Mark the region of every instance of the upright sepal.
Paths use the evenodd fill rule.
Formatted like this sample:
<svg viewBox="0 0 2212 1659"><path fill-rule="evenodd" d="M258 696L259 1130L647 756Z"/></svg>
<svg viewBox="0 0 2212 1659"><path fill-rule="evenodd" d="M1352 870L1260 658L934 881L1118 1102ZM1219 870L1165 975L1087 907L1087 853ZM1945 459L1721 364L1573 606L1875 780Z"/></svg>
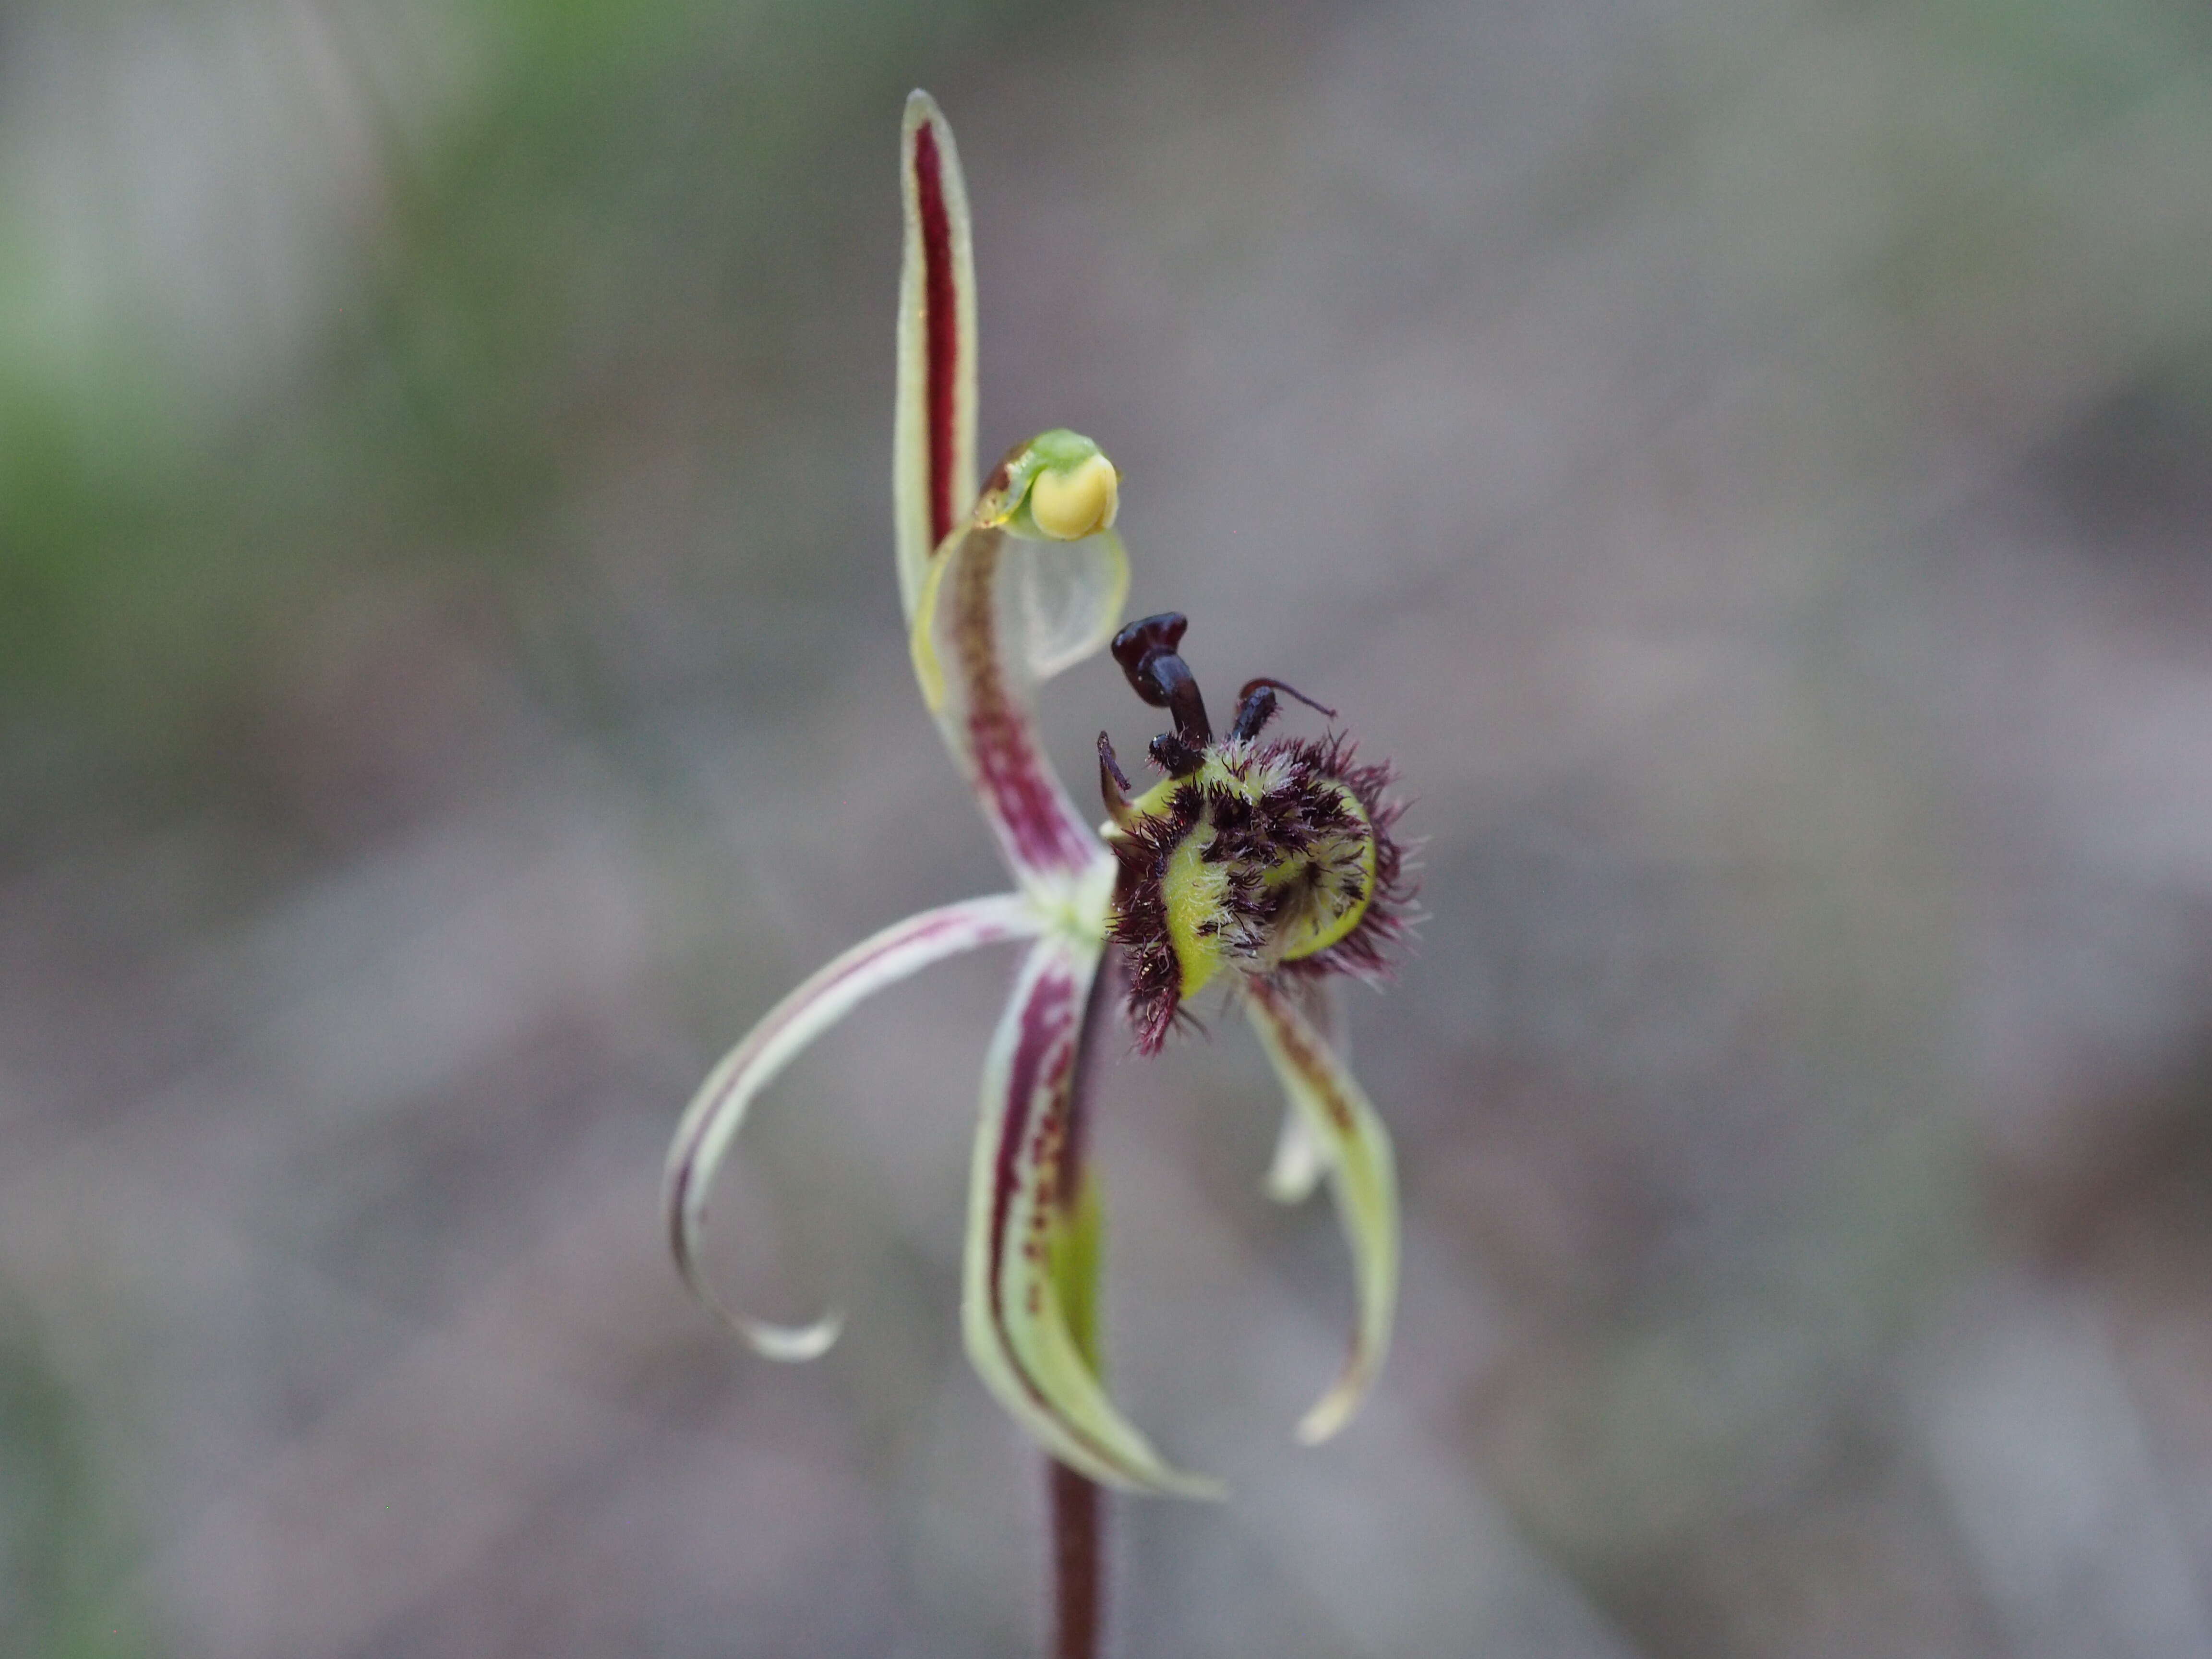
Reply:
<svg viewBox="0 0 2212 1659"><path fill-rule="evenodd" d="M1254 978L1243 988L1249 1016L1291 1102L1318 1150L1318 1168L1326 1171L1353 1261L1358 1310L1351 1353L1339 1379L1298 1425L1298 1437L1310 1445L1328 1438L1349 1420L1374 1381L1386 1355L1395 1310L1399 1253L1399 1220L1394 1157L1387 1132L1355 1079L1278 978ZM1300 1154L1304 1175L1316 1167L1309 1152Z"/></svg>
<svg viewBox="0 0 2212 1659"><path fill-rule="evenodd" d="M951 129L928 94L916 90L907 101L901 152L904 236L898 315L893 483L897 572L904 613L912 618L933 553L967 514L976 492L976 303L970 220L964 184Z"/></svg>
<svg viewBox="0 0 2212 1659"><path fill-rule="evenodd" d="M1093 1362L1096 1207L1080 1188L1073 1156L1075 1087L1086 1005L1101 947L1094 939L1053 933L1032 947L992 1043L984 1070L982 1112L972 1168L963 1297L963 1331L970 1358L993 1393L1054 1457L1095 1481L1128 1491L1193 1497L1218 1495L1216 1483L1172 1469L1106 1397Z"/></svg>
<svg viewBox="0 0 2212 1659"><path fill-rule="evenodd" d="M781 1000L711 1072L684 1114L670 1151L665 1175L664 1206L672 1248L679 1269L692 1291L767 1357L793 1361L815 1358L835 1340L839 1322L834 1314L805 1327L784 1327L751 1318L726 1307L706 1277L701 1254L708 1197L751 1101L809 1044L869 995L940 959L987 945L1034 936L1042 924L1036 909L1023 896L1011 894L968 901L921 913L884 930L830 962Z"/></svg>

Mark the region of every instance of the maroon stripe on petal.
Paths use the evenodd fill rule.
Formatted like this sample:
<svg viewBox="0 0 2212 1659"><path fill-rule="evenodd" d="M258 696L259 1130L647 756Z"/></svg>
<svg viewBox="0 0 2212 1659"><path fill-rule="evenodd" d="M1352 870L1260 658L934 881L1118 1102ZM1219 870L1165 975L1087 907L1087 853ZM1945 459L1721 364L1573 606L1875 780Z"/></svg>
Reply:
<svg viewBox="0 0 2212 1659"><path fill-rule="evenodd" d="M675 1165L665 1202L666 1224L672 1253L679 1267L688 1272L690 1255L684 1224L695 1169L689 1149Z"/></svg>
<svg viewBox="0 0 2212 1659"><path fill-rule="evenodd" d="M1116 998L1121 970L1118 954L1109 944L1097 966L1082 1008L1068 1101L1067 1122L1061 1179L1063 1205L1073 1205L1081 1188L1092 1097L1097 1079L1097 1046L1102 1028L1108 1023L1107 1008Z"/></svg>
<svg viewBox="0 0 2212 1659"><path fill-rule="evenodd" d="M1358 1133L1355 1115L1339 1084L1334 1066L1308 1039L1308 1028L1299 1020L1282 989L1272 981L1259 979L1251 981L1247 989L1267 1012L1285 1057L1310 1087L1335 1131L1348 1139Z"/></svg>
<svg viewBox="0 0 2212 1659"><path fill-rule="evenodd" d="M916 131L914 162L923 245L927 377L926 404L929 459L928 496L933 548L951 531L957 509L953 492L957 385L960 343L951 229L944 191L942 159L933 121L925 121Z"/></svg>
<svg viewBox="0 0 2212 1659"><path fill-rule="evenodd" d="M1012 1340L1006 1320L1004 1278L1012 1209L1025 1164L1041 1170L1037 1212L1031 1221L1036 1235L1018 1242L1040 1280L1046 1271L1044 1232L1062 1201L1072 1195L1068 1155L1077 1060L1083 1041L1084 989L1068 969L1048 969L1031 983L1021 1007L1018 1036L1007 1073L1007 1107L995 1159L988 1260L988 1308L1000 1352L1024 1391L1036 1406L1059 1422L1063 1431L1109 1468L1121 1464L1118 1455L1065 1416L1035 1379ZM1045 1109L1034 1112L1042 1094Z"/></svg>
<svg viewBox="0 0 2212 1659"><path fill-rule="evenodd" d="M1073 976L1062 970L1042 975L1032 986L1020 1013L1020 1026L1007 1077L1007 1112L996 1154L990 1237L990 1299L994 1322L1003 1328L1002 1272L1009 1215L1024 1162L1042 1162L1024 1153L1049 1154L1051 1142L1064 1134L1076 1036L1076 988ZM1041 1081L1050 1079L1051 1095L1042 1118L1031 1121Z"/></svg>
<svg viewBox="0 0 2212 1659"><path fill-rule="evenodd" d="M976 775L988 809L1021 863L1033 869L1084 870L1098 857L1098 844L1073 811L1035 744L1032 721L1012 702L1004 682L997 630L994 586L1006 540L1000 532L971 532L957 574L956 639L969 702L965 715Z"/></svg>

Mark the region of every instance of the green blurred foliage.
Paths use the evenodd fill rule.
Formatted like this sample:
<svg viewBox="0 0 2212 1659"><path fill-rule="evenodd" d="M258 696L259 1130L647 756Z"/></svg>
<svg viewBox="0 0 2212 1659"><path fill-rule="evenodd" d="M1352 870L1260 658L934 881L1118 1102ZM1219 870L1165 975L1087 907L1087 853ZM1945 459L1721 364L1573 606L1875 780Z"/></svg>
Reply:
<svg viewBox="0 0 2212 1659"><path fill-rule="evenodd" d="M0 362L0 709L88 723L88 736L152 757L217 712L251 700L272 637L298 624L302 609L368 570L449 585L544 580L576 470L647 398L700 380L773 381L778 402L805 404L806 360L786 342L782 321L823 258L806 229L814 193L850 175L838 144L858 109L893 106L917 65L1012 9L884 3L706 4L697 0L478 0L439 21L449 51L477 77L440 109L412 123L372 85L363 97L382 116L380 198L361 225L350 293L253 397L212 398L155 326L126 311L72 350L21 335ZM0 297L14 289L26 316L52 277L33 227L20 223L0 246Z"/></svg>
<svg viewBox="0 0 2212 1659"><path fill-rule="evenodd" d="M119 1505L80 1399L49 1362L34 1328L21 1309L0 1301L0 1651L27 1659L124 1659L153 1651L125 1587L136 1558L118 1521Z"/></svg>

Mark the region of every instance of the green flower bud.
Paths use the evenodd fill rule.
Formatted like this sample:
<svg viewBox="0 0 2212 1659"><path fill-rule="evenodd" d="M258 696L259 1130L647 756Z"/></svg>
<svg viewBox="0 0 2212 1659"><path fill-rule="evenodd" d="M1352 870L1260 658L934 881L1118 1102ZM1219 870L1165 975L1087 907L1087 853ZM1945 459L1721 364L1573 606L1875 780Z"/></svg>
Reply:
<svg viewBox="0 0 2212 1659"><path fill-rule="evenodd" d="M1063 428L1045 432L1008 452L985 485L973 517L978 526L1003 528L1032 540L1075 541L1112 528L1118 509L1119 472L1091 439Z"/></svg>

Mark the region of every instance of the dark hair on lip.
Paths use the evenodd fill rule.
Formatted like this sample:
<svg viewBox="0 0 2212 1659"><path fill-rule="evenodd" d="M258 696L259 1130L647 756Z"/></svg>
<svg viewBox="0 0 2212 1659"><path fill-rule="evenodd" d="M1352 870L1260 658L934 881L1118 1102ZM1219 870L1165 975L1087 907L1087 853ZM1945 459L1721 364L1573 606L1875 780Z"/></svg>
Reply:
<svg viewBox="0 0 2212 1659"><path fill-rule="evenodd" d="M1322 739L1281 738L1236 752L1240 744L1211 752L1236 777L1274 776L1256 799L1194 776L1171 791L1160 811L1132 816L1111 839L1118 866L1109 931L1127 964L1127 1009L1138 1049L1147 1054L1158 1052L1170 1030L1190 1018L1182 1005L1182 968L1170 933L1164 881L1169 859L1202 823L1214 831L1204 860L1230 866L1219 915L1201 925L1228 939L1230 957L1256 961L1268 931L1296 896L1296 889L1267 888L1261 873L1328 841L1356 836L1374 844L1375 880L1359 921L1345 938L1307 957L1277 964L1274 971L1310 978L1345 972L1371 980L1388 974L1389 948L1403 933L1414 893L1394 830L1404 806L1389 793L1394 773L1387 763L1358 764L1350 739L1334 732ZM1346 806L1339 789L1348 790L1365 816L1364 825Z"/></svg>

